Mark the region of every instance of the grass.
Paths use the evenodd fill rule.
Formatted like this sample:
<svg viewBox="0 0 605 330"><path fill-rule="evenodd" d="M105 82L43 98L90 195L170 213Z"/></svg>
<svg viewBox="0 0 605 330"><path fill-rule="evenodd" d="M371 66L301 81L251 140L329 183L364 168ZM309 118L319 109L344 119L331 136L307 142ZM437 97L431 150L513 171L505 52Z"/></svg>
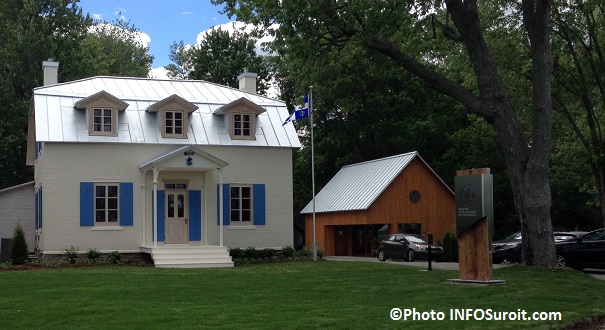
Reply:
<svg viewBox="0 0 605 330"><path fill-rule="evenodd" d="M374 263L321 261L316 263L310 262L279 263L228 269L158 269L146 267L93 267L0 272L0 324L7 329L57 328L66 329L98 328L137 329L211 328L259 328L284 329L333 328L353 329L406 328L482 329L556 328L605 315L605 282L569 269L546 270L515 266L495 270L494 278L507 280L505 284L488 286L472 286L452 284L446 280L457 277L457 272L437 270L429 272L406 266ZM388 313L394 307L446 313L448 320L450 308L478 308L499 311L562 312L562 321L392 321Z"/></svg>

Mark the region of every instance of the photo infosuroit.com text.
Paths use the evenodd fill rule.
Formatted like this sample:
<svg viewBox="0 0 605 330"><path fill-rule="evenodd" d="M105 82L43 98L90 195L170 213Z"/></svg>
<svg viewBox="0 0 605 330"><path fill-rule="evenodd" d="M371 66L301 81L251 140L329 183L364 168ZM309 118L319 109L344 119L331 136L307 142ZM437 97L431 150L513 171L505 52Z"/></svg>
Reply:
<svg viewBox="0 0 605 330"><path fill-rule="evenodd" d="M562 320L562 316L561 312L529 312L522 309L518 309L514 311L496 311L490 308L484 309L475 309L471 308L457 309L450 309L446 311L438 311L432 310L424 311L420 311L415 308L392 308L390 312L390 319L397 321L442 321L446 320L453 321L528 321L558 321Z"/></svg>

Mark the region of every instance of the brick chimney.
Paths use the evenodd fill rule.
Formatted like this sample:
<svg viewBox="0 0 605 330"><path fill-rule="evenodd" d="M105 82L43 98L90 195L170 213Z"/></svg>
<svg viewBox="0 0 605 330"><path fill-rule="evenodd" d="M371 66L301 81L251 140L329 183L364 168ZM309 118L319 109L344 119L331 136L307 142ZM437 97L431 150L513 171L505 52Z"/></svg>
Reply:
<svg viewBox="0 0 605 330"><path fill-rule="evenodd" d="M248 68L244 68L244 72L240 74L237 78L239 82L239 89L250 93L255 93L256 95L256 82L257 74L255 73L248 72Z"/></svg>
<svg viewBox="0 0 605 330"><path fill-rule="evenodd" d="M58 83L58 72L59 62L55 62L51 59L48 59L48 61L43 61L42 67L43 69L43 84L44 86L56 84Z"/></svg>

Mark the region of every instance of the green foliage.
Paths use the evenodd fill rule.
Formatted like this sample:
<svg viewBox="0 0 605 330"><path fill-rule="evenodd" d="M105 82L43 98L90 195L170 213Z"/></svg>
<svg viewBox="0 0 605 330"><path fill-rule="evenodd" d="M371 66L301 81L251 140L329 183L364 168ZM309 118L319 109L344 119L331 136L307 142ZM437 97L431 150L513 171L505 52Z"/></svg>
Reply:
<svg viewBox="0 0 605 330"><path fill-rule="evenodd" d="M66 259L67 260L69 264L75 264L79 259L78 253L79 249L80 248L75 247L72 245L68 248L64 250Z"/></svg>
<svg viewBox="0 0 605 330"><path fill-rule="evenodd" d="M458 243L456 235L452 233L448 230L444 235L443 238L437 241L437 244L442 246L444 250L445 255L443 261L450 262L458 262Z"/></svg>
<svg viewBox="0 0 605 330"><path fill-rule="evenodd" d="M98 249L92 249L92 248L88 250L86 254L87 256L87 260L92 263L95 263L100 259L101 255L100 251L96 250Z"/></svg>
<svg viewBox="0 0 605 330"><path fill-rule="evenodd" d="M239 248L230 248L229 252L231 257L234 259L241 259L246 257L246 255L243 249Z"/></svg>
<svg viewBox="0 0 605 330"><path fill-rule="evenodd" d="M291 258L295 256L296 252L296 251L293 247L289 246L287 246L282 249L282 255L286 258Z"/></svg>
<svg viewBox="0 0 605 330"><path fill-rule="evenodd" d="M115 265L117 265L121 263L122 256L118 251L114 251L110 253L109 252L108 259L109 263Z"/></svg>
<svg viewBox="0 0 605 330"><path fill-rule="evenodd" d="M270 65L268 58L257 54L255 45L256 39L247 33L236 30L231 34L219 28L209 30L199 44L190 48L182 41L173 43L170 48L170 58L174 63L167 66L170 76L177 78L203 80L235 88L239 88L238 76L246 69L257 74L257 93L264 96L272 76L270 72Z"/></svg>
<svg viewBox="0 0 605 330"><path fill-rule="evenodd" d="M28 247L25 236L24 231L19 221L16 227L13 235L11 249L10 258L13 265L19 265L23 264L27 262L29 253L28 251Z"/></svg>

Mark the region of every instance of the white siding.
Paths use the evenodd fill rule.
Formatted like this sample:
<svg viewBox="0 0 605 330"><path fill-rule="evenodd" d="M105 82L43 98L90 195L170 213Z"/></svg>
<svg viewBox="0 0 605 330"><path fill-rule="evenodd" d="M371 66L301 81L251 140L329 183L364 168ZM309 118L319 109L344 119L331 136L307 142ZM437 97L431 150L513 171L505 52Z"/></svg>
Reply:
<svg viewBox="0 0 605 330"><path fill-rule="evenodd" d="M45 143L43 165L37 168L36 180L44 187L44 220L42 252L61 252L72 245L83 251L94 248L104 251L138 251L143 244L152 244L152 193L153 187L151 174L141 172L137 165L180 146L171 145L86 143ZM225 226L224 244L233 247L281 247L293 244L292 186L292 149L284 148L217 146L197 146L230 164L222 170L223 181L229 183L254 183L266 185L266 225L258 226L254 229L231 229L235 226ZM133 182L134 190L134 226L117 231L95 231L88 227L80 227L79 216L79 183L100 181ZM159 190L163 188L163 179L190 179L190 189L202 190L202 195L207 197L202 217L206 216L208 223L208 244L219 244L219 227L217 223L217 172L181 171L166 171L160 172Z"/></svg>
<svg viewBox="0 0 605 330"><path fill-rule="evenodd" d="M33 251L35 246L34 211L34 184L31 182L29 183L5 189L0 191L0 238L12 238L17 223L20 223L24 231L29 250Z"/></svg>

